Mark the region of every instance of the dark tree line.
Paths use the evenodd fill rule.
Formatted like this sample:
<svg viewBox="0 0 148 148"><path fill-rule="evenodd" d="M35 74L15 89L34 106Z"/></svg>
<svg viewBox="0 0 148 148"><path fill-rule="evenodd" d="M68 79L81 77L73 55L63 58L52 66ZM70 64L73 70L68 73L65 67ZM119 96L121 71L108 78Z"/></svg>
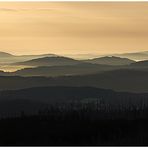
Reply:
<svg viewBox="0 0 148 148"><path fill-rule="evenodd" d="M97 100L90 103L86 102L79 102L77 101L69 103L52 105L44 109L38 111L38 114L34 115L27 115L24 111L20 112L20 117L12 117L0 119L0 145L9 146L72 146L102 146L106 145L113 146L118 146L122 145L135 146L139 145L141 146L148 145L148 140L147 142L148 134L148 108L141 104L137 105L125 106L121 105L117 107L104 103L102 99L99 101Z"/></svg>

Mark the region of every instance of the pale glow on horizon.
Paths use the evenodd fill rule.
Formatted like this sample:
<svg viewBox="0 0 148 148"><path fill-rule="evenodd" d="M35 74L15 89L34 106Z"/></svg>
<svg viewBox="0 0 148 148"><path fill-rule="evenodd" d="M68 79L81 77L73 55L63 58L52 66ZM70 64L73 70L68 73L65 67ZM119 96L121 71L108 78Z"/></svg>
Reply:
<svg viewBox="0 0 148 148"><path fill-rule="evenodd" d="M14 54L22 55L23 54L40 54L44 53L67 54L91 54L89 53L98 54L124 53L130 52L144 51L148 50L148 2L119 2L105 2L37 2L0 2L0 51L8 52Z"/></svg>

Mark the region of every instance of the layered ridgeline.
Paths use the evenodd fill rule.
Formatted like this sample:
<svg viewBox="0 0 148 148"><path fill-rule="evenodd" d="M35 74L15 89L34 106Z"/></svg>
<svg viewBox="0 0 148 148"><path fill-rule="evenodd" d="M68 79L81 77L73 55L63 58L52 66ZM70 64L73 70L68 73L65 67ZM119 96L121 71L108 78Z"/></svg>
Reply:
<svg viewBox="0 0 148 148"><path fill-rule="evenodd" d="M17 56L13 55L9 56L4 56L2 55L7 55L7 53L3 53L5 54L1 54L0 63L0 70L12 72L22 69L27 68L41 66L47 66L64 65L71 65L79 63L81 63L82 62L69 58L65 57L61 57L54 54L50 54L34 55L23 55Z"/></svg>
<svg viewBox="0 0 148 148"><path fill-rule="evenodd" d="M128 65L135 62L136 61L125 58L115 57L114 56L110 57L103 57L91 59L85 60L76 60L71 58L65 57L56 56L54 57L46 57L35 59L34 59L27 61L15 63L12 64L16 65L20 65L37 66L52 66L67 65L71 65L86 63L106 65L119 65L117 66L124 65Z"/></svg>
<svg viewBox="0 0 148 148"><path fill-rule="evenodd" d="M13 72L6 72L0 71L0 90L7 89L15 89L32 87L41 86L58 86L56 85L64 86L62 85L69 86L90 86L94 87L112 89L116 91L142 92L148 92L148 77L147 61L134 62L134 61L127 59L125 60L133 63L129 64L123 65L110 65L110 62L108 63L109 65L97 64L90 63L83 60L82 61L69 58L65 57L53 56L55 57L47 57L39 58L23 62L12 64L25 64L28 66L36 66L33 68L26 68ZM122 58L116 58L116 59L120 61L119 64L121 64L121 59L124 61ZM112 60L116 57L111 57ZM18 77L20 76L27 76L25 77ZM139 64L141 66L135 66ZM32 77L26 77L30 75ZM37 75L39 77L33 77ZM55 78L48 78L53 77Z"/></svg>
<svg viewBox="0 0 148 148"><path fill-rule="evenodd" d="M13 75L28 76L54 76L73 75L84 75L89 74L102 72L112 70L123 68L125 68L122 66L125 66L135 62L135 61L123 58L113 57L108 57L110 58L105 57L105 61L103 62L98 62L103 60L100 58L89 60L81 60L83 61L73 59L71 58L57 56L55 57L45 57L22 62L14 63L12 65L33 66L33 68L25 68L12 73Z"/></svg>
<svg viewBox="0 0 148 148"><path fill-rule="evenodd" d="M35 59L30 61L22 62L21 62L17 64L23 63L27 65L25 66L32 66L30 65L34 66L30 68L25 68L18 70L14 72L8 73L9 72L4 73L2 70L0 73L1 76L12 76L16 75L21 76L46 76L50 77L50 76L54 77L61 76L84 75L100 73L108 71L125 69L126 70L146 71L148 70L147 65L147 61L144 61L136 62L126 65L111 65L95 64L82 61L78 61L73 59L62 57L44 57L46 58ZM45 65L47 66L42 66Z"/></svg>
<svg viewBox="0 0 148 148"><path fill-rule="evenodd" d="M126 70L147 71L148 69L148 61L142 61L136 62L132 60L126 58L112 57L107 57L97 58L89 60L86 60L80 61L69 58L63 57L44 57L46 58L34 59L30 61L22 62L21 62L17 64L21 64L21 63L27 66L35 66L37 67L29 68L25 68L17 71L13 73L11 73L11 75L28 76L60 76L79 75L86 75L91 74L100 73L108 71L125 69Z"/></svg>
<svg viewBox="0 0 148 148"><path fill-rule="evenodd" d="M112 57L107 57L97 58L89 60L76 60L71 58L58 56L54 55L48 56L47 55L44 57L40 57L22 61L12 63L9 65L18 66L24 65L27 66L32 66L32 68L26 68L12 72L6 72L0 71L0 115L5 115L17 114L23 111L30 113L28 114L37 112L41 109L47 108L50 104L57 103L70 103L74 101L82 101L83 104L89 101L103 100L106 104L119 105L119 104L123 105L134 104L148 104L147 97L148 99L148 78L147 61L136 62L132 60L126 58ZM13 57L13 55L5 55L8 57Z"/></svg>
<svg viewBox="0 0 148 148"><path fill-rule="evenodd" d="M104 59L105 61L106 59L113 60L113 62L116 62L116 59L118 63L119 61L119 65L121 60L121 64L125 62L126 65L129 61L131 64L132 60L140 61L141 60L148 60L148 51L143 51L145 52L141 52L129 53L117 54L107 55L103 57L98 56L100 58L96 58L92 59L92 61L99 60L100 62ZM0 52L0 57L1 59L2 57L1 62L5 63L6 61L6 63L19 62L23 62L29 60L35 59L37 58L50 57L54 57L58 55L52 54L48 54L32 55L18 55L20 56L13 55L9 53L4 52ZM83 57L82 55L82 59L86 59L87 61L87 57L88 57L90 56L85 56ZM122 59L118 59L119 56ZM127 59L131 59L131 61L130 61ZM97 56L96 54L95 57L97 57ZM92 56L93 58L94 56L94 55ZM71 55L70 56L71 58Z"/></svg>
<svg viewBox="0 0 148 148"><path fill-rule="evenodd" d="M56 57L46 57L34 59L27 61L15 63L12 64L16 65L20 65L35 66L53 66L68 65L73 65L78 64L83 62L76 60L75 60L71 58L58 56L54 56Z"/></svg>
<svg viewBox="0 0 148 148"><path fill-rule="evenodd" d="M18 71L10 73L5 73L5 75L11 75L30 76L54 76L73 75L84 75L88 74L97 73L105 71L119 69L119 68L123 68L122 66L129 64L134 61L127 59L117 58L116 56L116 62L114 63L113 61L114 57L111 58L112 60L105 64L94 63L90 61L90 62L82 60L76 60L71 58L58 56L54 56L50 57L46 57L29 60L28 61L13 63L9 65L13 67L17 66L22 67ZM121 63L122 60L122 65Z"/></svg>
<svg viewBox="0 0 148 148"><path fill-rule="evenodd" d="M20 115L21 112L25 112L25 114L39 113L38 112L39 110L43 110L47 108L51 105L56 105L56 106L60 105L64 106L64 105L68 104L69 108L73 106L70 106L76 104L76 107L81 107L81 105L86 105L84 104L92 103L96 104L101 107L103 105L108 107L110 105L114 107L114 109L121 107L118 105L121 105L128 108L132 103L132 106L137 106L141 107L142 104L148 105L148 94L146 93L136 94L132 93L120 92L115 92L115 91L96 88L90 87L69 87L57 86L55 87L45 87L31 88L19 90L15 90L1 91L0 94L0 117L1 117Z"/></svg>

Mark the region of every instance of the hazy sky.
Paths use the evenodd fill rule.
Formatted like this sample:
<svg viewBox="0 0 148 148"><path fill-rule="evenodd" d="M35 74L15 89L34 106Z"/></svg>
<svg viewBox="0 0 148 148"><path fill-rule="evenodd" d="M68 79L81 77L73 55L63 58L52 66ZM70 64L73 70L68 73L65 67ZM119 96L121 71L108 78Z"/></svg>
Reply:
<svg viewBox="0 0 148 148"><path fill-rule="evenodd" d="M123 2L125 3L117 2L72 2L6 2L0 2L0 51L9 52L15 54L34 54L45 53L68 54L84 54L91 53L95 54L118 53L138 51L143 51L148 50L148 2Z"/></svg>

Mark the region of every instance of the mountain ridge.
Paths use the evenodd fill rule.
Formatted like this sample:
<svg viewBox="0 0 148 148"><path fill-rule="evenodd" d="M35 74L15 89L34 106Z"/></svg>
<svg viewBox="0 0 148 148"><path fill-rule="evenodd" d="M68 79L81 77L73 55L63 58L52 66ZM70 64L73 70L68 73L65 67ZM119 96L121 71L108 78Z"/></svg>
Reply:
<svg viewBox="0 0 148 148"><path fill-rule="evenodd" d="M131 60L127 58L123 58L115 56L105 56L103 57L95 58L87 60L85 60L86 62L98 64L111 65L128 65L135 62L134 60Z"/></svg>
<svg viewBox="0 0 148 148"><path fill-rule="evenodd" d="M21 65L36 66L50 66L65 65L71 65L81 63L80 61L70 58L66 57L59 56L55 56L53 57L45 57L34 59L27 61L15 63L13 63L17 65Z"/></svg>

